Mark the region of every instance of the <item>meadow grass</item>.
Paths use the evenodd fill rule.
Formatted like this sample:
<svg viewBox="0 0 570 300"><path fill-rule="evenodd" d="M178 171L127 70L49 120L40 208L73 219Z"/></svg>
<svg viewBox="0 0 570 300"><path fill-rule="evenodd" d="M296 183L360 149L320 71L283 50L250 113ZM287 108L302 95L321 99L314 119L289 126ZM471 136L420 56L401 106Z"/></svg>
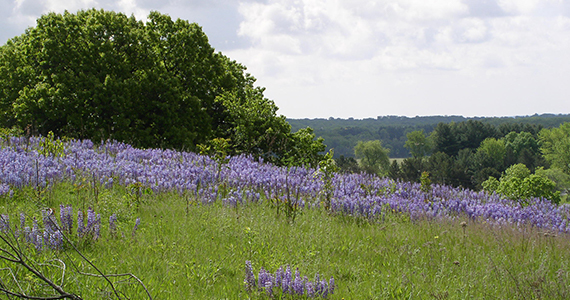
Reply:
<svg viewBox="0 0 570 300"><path fill-rule="evenodd" d="M329 213L321 209L303 209L292 222L266 202L241 204L236 207L222 205L221 202L205 205L198 201L173 193L143 195L135 199L126 187L104 189L95 193L67 183L61 183L35 200L32 188L20 190L11 198L5 197L0 201L0 208L15 221L20 212L39 217L38 209L43 205L51 206L58 211L58 204L72 204L76 213L78 208L91 207L102 215L102 232L100 240L87 242L72 238L77 248L105 274L132 273L144 283L154 299L267 299L262 292L245 292L245 260L251 261L256 276L261 267L273 273L281 266L288 265L312 279L317 272L324 278L335 277L336 289L329 299L560 299L570 298L570 239L569 235L543 231L535 228L491 225L458 217L454 220L411 220L408 216L388 211L382 218L371 220ZM69 246L62 251L38 250L22 244L22 249L50 277L67 291L80 295L85 299L114 299L114 294L105 280L79 273L98 273ZM0 268L9 268L27 293L46 293L50 290L19 267L0 259ZM110 278L117 290L133 299L148 299L143 288L127 277ZM109 231L109 216L114 213L118 215L118 231L113 237ZM14 286L15 282L7 269L2 269L0 277L6 286ZM133 231L135 218L142 218L137 230Z"/></svg>

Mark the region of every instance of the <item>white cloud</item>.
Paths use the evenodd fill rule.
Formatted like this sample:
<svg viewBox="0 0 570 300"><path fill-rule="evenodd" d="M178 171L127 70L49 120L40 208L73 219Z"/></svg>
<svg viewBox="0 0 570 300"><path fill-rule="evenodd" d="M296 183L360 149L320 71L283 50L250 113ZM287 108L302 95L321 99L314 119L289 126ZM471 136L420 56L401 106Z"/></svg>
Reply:
<svg viewBox="0 0 570 300"><path fill-rule="evenodd" d="M316 111L294 109L294 103L304 103L301 91L316 91L322 85L322 97L331 102L346 99L341 87L352 90L351 106L366 107L366 103L372 101L364 92L359 96L354 87L369 93L373 90L382 91L384 96L399 99L399 104L423 98L434 108L433 102L446 100L446 105L436 105L436 109L444 109L449 112L464 105L467 111L489 111L494 102L499 107L536 109L529 99L520 106L503 104L500 100L510 97L527 98L536 94L528 90L540 86L531 84L537 74L551 78L554 61L549 57L553 51L561 53L570 51L570 20L560 8L562 0L531 1L527 0L475 0L453 1L443 0L353 1L349 2L328 0L318 1L271 0L265 3L244 3L239 7L243 18L239 34L251 40L254 46L230 54L245 63L262 84L267 82L269 96L273 88L279 90L277 101L287 115L300 117L313 115ZM555 80L551 83L541 85L564 93L569 89L560 81ZM460 98L474 101L480 97L491 99L488 104L480 108L482 102L472 102L468 105ZM455 88L445 87L443 83L454 84ZM312 101L317 95L303 97ZM361 110L364 117L371 110ZM493 89L483 89L484 85L493 86ZM518 85L515 79L526 84Z"/></svg>
<svg viewBox="0 0 570 300"><path fill-rule="evenodd" d="M0 41L23 33L26 26L33 26L40 14L50 11L61 12L95 7L118 11L144 19L151 9L200 24L216 49L247 66L260 85L267 87L266 95L274 100L288 117L363 117L390 114L418 115L439 114L490 115L570 111L564 96L569 94L570 63L570 0L250 0L167 0L158 2L145 0L0 0Z"/></svg>

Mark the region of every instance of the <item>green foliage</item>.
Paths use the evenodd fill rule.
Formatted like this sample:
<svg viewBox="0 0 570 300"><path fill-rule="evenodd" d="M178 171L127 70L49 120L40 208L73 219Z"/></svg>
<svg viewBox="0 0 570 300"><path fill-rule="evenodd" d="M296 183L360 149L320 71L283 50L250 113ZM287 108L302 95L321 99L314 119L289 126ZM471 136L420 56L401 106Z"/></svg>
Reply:
<svg viewBox="0 0 570 300"><path fill-rule="evenodd" d="M528 199L538 197L546 198L555 203L560 203L560 192L555 189L556 185L555 182L547 178L547 177L536 174L531 174L530 170L523 164L517 164L508 168L498 181L495 177L491 177L481 185L487 192L496 192L510 199L518 201L523 204L526 204Z"/></svg>
<svg viewBox="0 0 570 300"><path fill-rule="evenodd" d="M490 176L487 180L482 183L482 186L483 190L484 190L491 193L491 192L495 192L499 189L500 183L500 182L497 178Z"/></svg>
<svg viewBox="0 0 570 300"><path fill-rule="evenodd" d="M331 150L325 154L323 159L319 163L319 167L315 175L321 179L324 184L322 192L324 200L324 206L326 210L330 210L331 206L331 197L332 199L334 189L332 180L335 175L339 170L333 158L334 152L335 151Z"/></svg>
<svg viewBox="0 0 570 300"><path fill-rule="evenodd" d="M38 18L36 26L28 29L25 34L10 40L0 48L0 126L8 127L31 128L31 133L45 135L51 131L56 135L96 141L114 139L142 148L154 147L196 150L196 146L217 138L230 139L229 154L248 153L279 164L297 164L298 158L307 158L301 163L316 166L325 147L308 129L293 133L285 118L276 114L277 108L273 102L263 97L264 88L254 86L255 78L245 72L246 67L213 50L200 26L156 12L151 12L146 23L120 13L92 9L71 14L67 12L63 14L50 13Z"/></svg>
<svg viewBox="0 0 570 300"><path fill-rule="evenodd" d="M477 150L477 152L481 152L485 154L494 164L500 167L503 163L506 152L504 141L500 139L498 140L494 138L486 138L480 145Z"/></svg>
<svg viewBox="0 0 570 300"><path fill-rule="evenodd" d="M389 169L390 164L389 157L389 150L384 148L379 140L365 142L359 141L354 149L356 157L360 160L360 164L363 169L367 172L373 174L386 175Z"/></svg>
<svg viewBox="0 0 570 300"><path fill-rule="evenodd" d="M425 171L423 172L422 173L420 179L421 186L421 190L426 193L430 193L432 188L431 186L432 182L429 177L429 173Z"/></svg>
<svg viewBox="0 0 570 300"><path fill-rule="evenodd" d="M401 163L400 168L400 178L405 181L414 182L419 182L421 174L425 167L424 159L420 158L407 158Z"/></svg>
<svg viewBox="0 0 570 300"><path fill-rule="evenodd" d="M320 138L315 138L312 128L308 127L308 128L301 129L296 132L289 135L290 137L287 141L287 145L285 153L281 157L280 164L292 166L304 166L317 167L320 161L325 158L321 153L325 150L324 139Z"/></svg>
<svg viewBox="0 0 570 300"><path fill-rule="evenodd" d="M56 139L53 132L50 131L46 137L41 140L39 144L41 148L39 149L39 153L45 156L62 157L65 155L64 150L65 150L63 141L60 138Z"/></svg>
<svg viewBox="0 0 570 300"><path fill-rule="evenodd" d="M20 129L16 127L11 127L13 128L0 128L0 139L7 140L11 137L23 136L23 131Z"/></svg>
<svg viewBox="0 0 570 300"><path fill-rule="evenodd" d="M338 167L340 172L345 173L359 173L361 170L356 159L353 157L345 157L344 155L340 155L339 159L335 159L336 164Z"/></svg>
<svg viewBox="0 0 570 300"><path fill-rule="evenodd" d="M415 131L411 132L406 135L407 139L406 143L404 145L410 152L411 156L415 158L422 157L426 156L430 154L432 149L431 141L426 137L424 131L422 130L420 131Z"/></svg>
<svg viewBox="0 0 570 300"><path fill-rule="evenodd" d="M539 142L536 135L529 132L511 132L504 137L506 154L505 157L505 165L509 166L514 164L521 163L525 164L532 172L538 167L545 164L540 148Z"/></svg>
<svg viewBox="0 0 570 300"><path fill-rule="evenodd" d="M544 129L539 133L539 137L541 144L541 150L545 158L552 166L560 169L570 176L570 122L562 124L559 128Z"/></svg>
<svg viewBox="0 0 570 300"><path fill-rule="evenodd" d="M404 158L410 156L409 150L405 148L406 136L410 132L423 130L428 135L433 132L439 123L450 123L455 122L455 126L462 131L473 128L469 134L458 132L456 142L460 143L460 147L470 147L477 148L482 140L488 137L500 138L511 132L528 132L534 136L543 128L548 128L558 126L564 122L570 122L570 114L556 115L542 114L544 115L524 116L514 118L508 117L468 118L460 116L421 116L409 118L402 116L380 116L376 118L356 119L352 118L346 119L335 118L321 119L288 119L293 131L309 126L315 129L315 134L324 138L328 149L335 148L335 159L342 155L346 157L354 157L353 149L357 142L377 139L383 141L383 146L389 149L391 158ZM470 121L479 121L484 124L472 124L468 126L457 126L459 123ZM492 125L497 130L489 131L488 125ZM506 164L508 166L519 161ZM475 138L471 142L469 138Z"/></svg>
<svg viewBox="0 0 570 300"><path fill-rule="evenodd" d="M557 168L553 168L545 169L541 167L534 172L538 175L549 179L553 181L556 185L555 189L560 192L566 194L570 191L570 175L566 174L561 170Z"/></svg>
<svg viewBox="0 0 570 300"><path fill-rule="evenodd" d="M396 180L400 178L401 178L401 170L398 161L394 159L391 163L390 166L388 173L388 177L393 179Z"/></svg>

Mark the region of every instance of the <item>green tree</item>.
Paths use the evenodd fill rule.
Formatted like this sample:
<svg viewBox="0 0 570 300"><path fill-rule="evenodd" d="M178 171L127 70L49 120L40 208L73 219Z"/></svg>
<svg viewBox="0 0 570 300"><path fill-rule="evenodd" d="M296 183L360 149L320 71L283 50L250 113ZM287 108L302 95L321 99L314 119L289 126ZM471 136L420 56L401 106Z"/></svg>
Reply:
<svg viewBox="0 0 570 300"><path fill-rule="evenodd" d="M388 173L388 177L395 180L401 179L401 172L399 164L397 160L392 160Z"/></svg>
<svg viewBox="0 0 570 300"><path fill-rule="evenodd" d="M425 170L426 166L424 159L419 158L415 158L407 158L402 161L400 168L400 176L403 181L414 182L419 182L421 174Z"/></svg>
<svg viewBox="0 0 570 300"><path fill-rule="evenodd" d="M563 194L567 195L570 190L570 175L566 174L561 170L557 168L553 168L545 169L543 167L539 167L534 173L538 175L549 179L553 181L556 185L555 189Z"/></svg>
<svg viewBox="0 0 570 300"><path fill-rule="evenodd" d="M505 156L506 152L505 145L503 140L498 140L494 138L488 138L483 141L477 149L477 152L484 152L487 156L492 161L493 165L500 169L503 163Z"/></svg>
<svg viewBox="0 0 570 300"><path fill-rule="evenodd" d="M306 130L291 134L291 128L283 116L278 116L275 104L263 96L264 89L254 86L255 78L246 72L244 66L215 51L199 25L151 11L146 23L120 13L92 9L71 14L67 12L63 14L50 13L38 18L36 26L29 29L22 35L9 40L0 50L0 126L30 128L35 133L45 135L51 131L60 136L91 139L95 141L113 139L129 143L137 147L157 147L195 150L196 146L220 138L229 140L229 151L233 153L248 153L279 163L301 152L308 154L312 164L323 147L321 139L306 140L313 134Z"/></svg>
<svg viewBox="0 0 570 300"><path fill-rule="evenodd" d="M360 161L359 163L364 170L369 173L382 175L386 175L389 169L390 162L389 157L389 150L383 147L381 141L377 140L371 141L365 141L367 142L359 141L355 148L354 147L355 155Z"/></svg>
<svg viewBox="0 0 570 300"><path fill-rule="evenodd" d="M345 157L344 155L340 155L339 159L335 159L336 164L342 173L357 173L361 172L361 170L356 159L353 157Z"/></svg>
<svg viewBox="0 0 570 300"><path fill-rule="evenodd" d="M560 169L567 174L570 174L570 122L562 124L559 128L546 129L540 130L539 137L541 144L540 148L545 158L552 166Z"/></svg>
<svg viewBox="0 0 570 300"><path fill-rule="evenodd" d="M450 172L454 162L451 157L446 154L442 152L436 152L430 156L427 160L427 169L434 183L443 184L449 184L451 176Z"/></svg>
<svg viewBox="0 0 570 300"><path fill-rule="evenodd" d="M434 152L443 152L449 156L453 156L457 155L458 151L460 150L456 134L453 129L454 123L449 124L443 123L439 123L431 134L430 138L433 142Z"/></svg>
<svg viewBox="0 0 570 300"><path fill-rule="evenodd" d="M538 167L544 165L544 160L540 151L539 141L530 132L522 132L518 133L514 132L510 132L504 137L506 153L506 157L505 158L507 166L519 163L523 163L532 171Z"/></svg>
<svg viewBox="0 0 570 300"><path fill-rule="evenodd" d="M406 134L407 140L404 145L411 153L412 157L416 158L420 158L429 155L431 152L432 148L430 140L427 138L423 130L418 131L413 131Z"/></svg>
<svg viewBox="0 0 570 300"><path fill-rule="evenodd" d="M556 186L555 182L540 174L531 174L530 170L523 164L517 164L508 168L503 176L498 180L492 176L486 181L482 185L484 189L489 192L496 192L510 199L516 200L523 204L527 204L527 199L542 197L550 200L555 203L560 202L560 192L556 190Z"/></svg>

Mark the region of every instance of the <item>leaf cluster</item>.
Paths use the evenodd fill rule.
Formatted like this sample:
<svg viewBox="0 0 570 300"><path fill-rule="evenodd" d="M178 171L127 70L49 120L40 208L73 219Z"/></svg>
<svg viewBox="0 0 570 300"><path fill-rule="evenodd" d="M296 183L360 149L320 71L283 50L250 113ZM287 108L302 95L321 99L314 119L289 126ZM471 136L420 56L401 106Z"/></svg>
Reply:
<svg viewBox="0 0 570 300"><path fill-rule="evenodd" d="M527 204L529 198L545 198L550 200L555 203L560 203L560 192L555 190L555 182L543 176L535 174L531 174L530 170L523 164L517 164L508 168L498 181L495 177L489 177L489 179L482 183L484 190L491 192L495 192L504 196L510 199L517 200L523 204Z"/></svg>

